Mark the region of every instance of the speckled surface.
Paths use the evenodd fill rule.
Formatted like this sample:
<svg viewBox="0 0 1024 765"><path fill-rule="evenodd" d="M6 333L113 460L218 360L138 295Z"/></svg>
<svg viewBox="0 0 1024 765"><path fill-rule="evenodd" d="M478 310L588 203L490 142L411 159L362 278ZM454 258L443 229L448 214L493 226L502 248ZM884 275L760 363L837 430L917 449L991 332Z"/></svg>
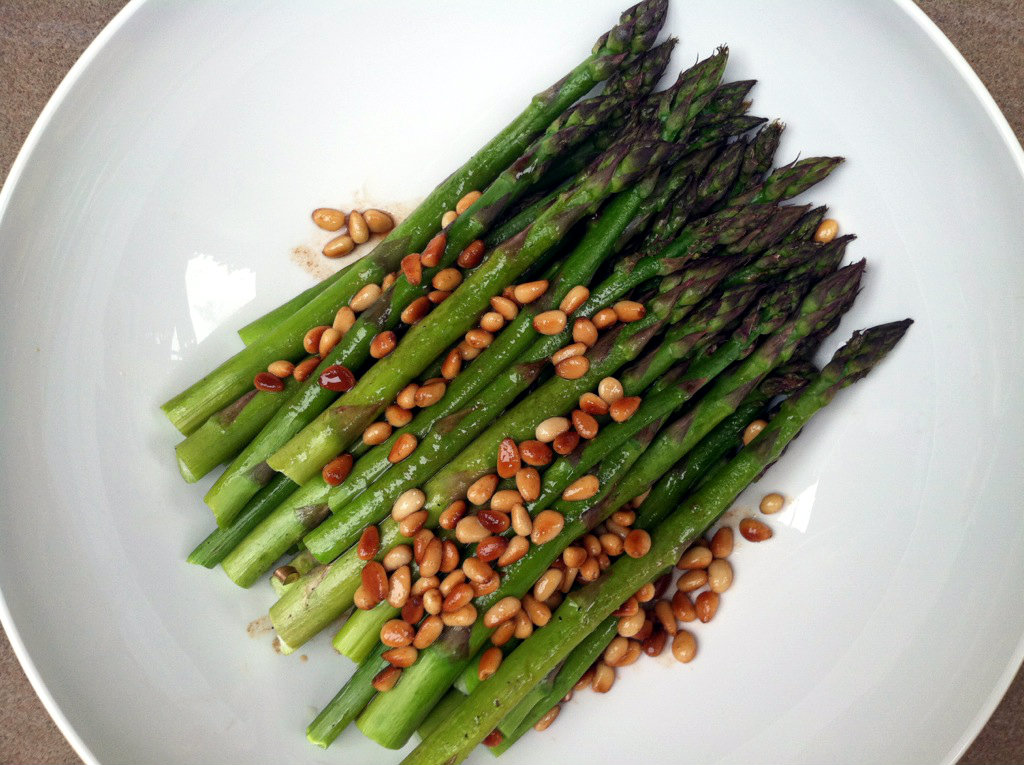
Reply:
<svg viewBox="0 0 1024 765"><path fill-rule="evenodd" d="M0 0L0 179L4 178L26 135L49 96L82 51L123 4L120 0ZM1020 0L917 0L922 7L958 47L994 95L1020 140L1024 141L1024 91L1019 83L1024 72L1024 3ZM75 763L79 760L38 701L4 636L0 641L0 763ZM997 710L961 761L969 764L1024 762L1024 672L1019 674Z"/></svg>

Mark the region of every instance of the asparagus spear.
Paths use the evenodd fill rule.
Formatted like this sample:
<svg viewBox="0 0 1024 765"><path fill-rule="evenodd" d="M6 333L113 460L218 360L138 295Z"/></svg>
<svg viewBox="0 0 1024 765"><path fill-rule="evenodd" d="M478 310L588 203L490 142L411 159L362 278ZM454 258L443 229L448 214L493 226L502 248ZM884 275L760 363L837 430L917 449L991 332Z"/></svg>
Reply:
<svg viewBox="0 0 1024 765"><path fill-rule="evenodd" d="M211 415L234 400L250 386L253 376L276 359L297 357L302 351L302 337L309 327L331 322L336 309L368 282L379 282L385 274L397 268L401 258L425 245L442 213L451 208L467 191L484 187L498 175L550 122L597 83L614 74L629 52L638 53L650 48L664 20L668 0L645 0L624 13L617 25L598 40L591 55L564 78L534 98L528 107L470 160L438 186L421 205L351 270L340 271L317 296L204 378L165 403L162 408L174 426L187 435Z"/></svg>
<svg viewBox="0 0 1024 765"><path fill-rule="evenodd" d="M565 599L546 628L537 631L504 661L494 676L478 687L449 718L446 725L432 733L403 761L406 765L459 762L500 720L505 711L516 704L520 699L645 581L673 564L688 544L714 522L744 488L777 460L785 447L816 412L828 404L840 389L865 376L904 335L910 320L877 327L855 335L804 391L786 402L762 433L717 473L681 507L660 524L654 533L650 552L642 558L620 558L602 578Z"/></svg>

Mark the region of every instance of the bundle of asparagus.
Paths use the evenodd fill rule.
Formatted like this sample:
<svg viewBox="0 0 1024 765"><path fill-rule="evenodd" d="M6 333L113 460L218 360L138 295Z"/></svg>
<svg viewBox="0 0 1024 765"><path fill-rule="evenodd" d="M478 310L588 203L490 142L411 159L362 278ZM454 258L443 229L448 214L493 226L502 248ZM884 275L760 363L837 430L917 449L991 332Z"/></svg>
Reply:
<svg viewBox="0 0 1024 765"><path fill-rule="evenodd" d="M670 87L656 92L675 42L656 44L667 0L646 0L627 10L582 63L545 91L363 258L240 331L246 348L163 407L185 438L176 449L182 475L191 482L230 462L205 498L219 527L188 557L247 587L271 570L279 598L269 610L283 652L290 653L352 608L333 645L360 666L306 732L312 742L326 747L354 720L365 734L388 747L402 747L417 729L426 737L409 762L455 762L484 739L499 754L551 711L614 639L643 629L658 579L746 486L775 461L811 415L877 364L905 332L910 320L857 333L820 373L807 363L857 297L866 264L840 265L851 236L837 237L824 209L784 203L829 176L842 160L815 156L772 169L783 126L747 114L753 81L722 82L729 52L724 47L682 72ZM740 433L756 418L769 418L763 431L740 449ZM595 527L606 531L605 550L591 542Z"/></svg>

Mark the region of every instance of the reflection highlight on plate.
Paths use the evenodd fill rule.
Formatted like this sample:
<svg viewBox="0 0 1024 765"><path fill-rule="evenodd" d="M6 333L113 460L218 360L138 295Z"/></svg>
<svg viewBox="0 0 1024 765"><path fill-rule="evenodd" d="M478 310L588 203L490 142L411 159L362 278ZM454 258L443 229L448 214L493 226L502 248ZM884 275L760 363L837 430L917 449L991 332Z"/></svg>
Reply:
<svg viewBox="0 0 1024 765"><path fill-rule="evenodd" d="M231 315L255 298L256 290L255 271L245 267L233 269L208 254L196 253L189 261L185 270L185 284L189 313L196 344L200 343Z"/></svg>
<svg viewBox="0 0 1024 765"><path fill-rule="evenodd" d="M787 496L783 510L776 514L769 517L773 523L787 526L803 533L807 532L818 486L818 481L814 481L802 491L794 496Z"/></svg>

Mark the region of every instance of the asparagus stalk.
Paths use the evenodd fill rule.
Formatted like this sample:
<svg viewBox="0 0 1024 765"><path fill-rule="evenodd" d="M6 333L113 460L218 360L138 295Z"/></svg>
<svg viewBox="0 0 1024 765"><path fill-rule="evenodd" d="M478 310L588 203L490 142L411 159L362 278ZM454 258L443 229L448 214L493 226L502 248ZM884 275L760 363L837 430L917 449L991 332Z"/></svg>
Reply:
<svg viewBox="0 0 1024 765"><path fill-rule="evenodd" d="M591 55L564 78L534 98L529 106L469 161L439 185L417 209L397 227L373 251L350 270L340 271L316 297L197 383L162 405L170 421L186 435L196 429L205 419L241 395L251 384L252 377L276 359L297 357L302 351L302 337L309 327L331 322L338 306L346 302L367 282L379 282L385 274L397 268L401 257L424 246L442 214L471 189L483 188L499 174L550 122L597 83L614 74L629 52L638 53L650 48L664 20L668 0L645 0L624 13L617 25L598 40Z"/></svg>
<svg viewBox="0 0 1024 765"><path fill-rule="evenodd" d="M504 661L495 675L476 689L449 718L447 724L430 734L403 762L407 765L459 762L537 682L618 607L640 585L675 562L687 544L708 528L746 487L777 460L784 449L816 412L828 404L840 389L865 376L901 338L910 324L909 320L881 326L856 335L803 392L784 403L780 411L759 436L721 469L681 507L660 524L654 533L650 552L644 558L620 558L604 577L566 598L546 628L537 631Z"/></svg>
<svg viewBox="0 0 1024 765"><path fill-rule="evenodd" d="M354 674L340 691L317 716L307 728L307 737L310 742L326 749L337 737L357 716L376 692L372 684L374 677L388 664L381 656L387 648L379 643L376 649L356 670Z"/></svg>
<svg viewBox="0 0 1024 765"><path fill-rule="evenodd" d="M337 652L357 663L361 663L370 656L379 643L380 630L387 621L398 617L400 609L393 607L386 600L369 610L354 609L331 642Z"/></svg>

